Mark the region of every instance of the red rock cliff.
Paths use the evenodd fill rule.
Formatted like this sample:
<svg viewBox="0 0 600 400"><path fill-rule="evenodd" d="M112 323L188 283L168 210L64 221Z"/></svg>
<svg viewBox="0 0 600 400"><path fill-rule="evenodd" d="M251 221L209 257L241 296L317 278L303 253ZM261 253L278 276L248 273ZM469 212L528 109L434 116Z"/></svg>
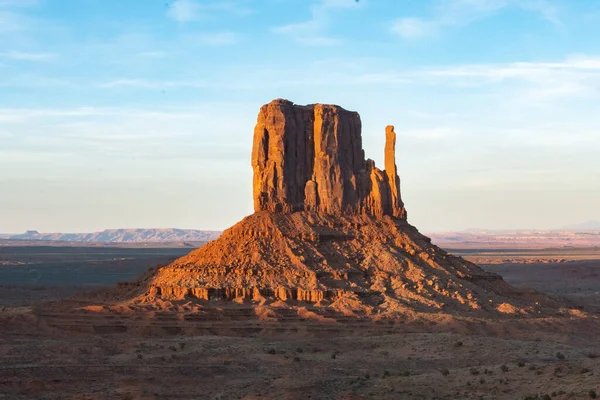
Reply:
<svg viewBox="0 0 600 400"><path fill-rule="evenodd" d="M348 111L339 106L318 104L303 106L296 105L289 101L278 99L261 107L254 133L252 160L254 175L253 187L255 211L283 212L287 213L305 210L330 214L349 213L358 214L363 213L378 216L388 215L399 218L406 218L406 212L400 196L400 183L395 166L395 134L391 125L386 128L385 171L378 170L372 160L365 160L362 144L360 116L355 112Z"/></svg>

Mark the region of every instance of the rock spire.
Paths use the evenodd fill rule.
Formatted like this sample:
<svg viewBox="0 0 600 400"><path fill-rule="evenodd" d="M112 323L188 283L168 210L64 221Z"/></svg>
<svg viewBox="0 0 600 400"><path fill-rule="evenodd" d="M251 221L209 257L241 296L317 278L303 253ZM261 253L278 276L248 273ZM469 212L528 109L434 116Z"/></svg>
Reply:
<svg viewBox="0 0 600 400"><path fill-rule="evenodd" d="M366 159L362 148L361 125L360 116L356 113L335 105L316 104L301 106L286 100L278 99L261 107L255 129L252 156L252 165L254 172L253 190L255 211L264 211L288 213L299 211L314 211L327 214L367 214L380 217L384 215L405 219L406 213L400 194L400 183L395 164L395 134L392 126L386 127L385 172L376 168L373 160Z"/></svg>

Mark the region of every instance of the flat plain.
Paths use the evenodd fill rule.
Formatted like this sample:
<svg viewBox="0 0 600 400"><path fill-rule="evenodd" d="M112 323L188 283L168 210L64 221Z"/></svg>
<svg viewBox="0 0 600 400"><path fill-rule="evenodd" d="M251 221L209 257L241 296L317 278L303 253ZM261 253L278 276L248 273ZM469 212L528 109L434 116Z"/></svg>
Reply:
<svg viewBox="0 0 600 400"><path fill-rule="evenodd" d="M562 299L590 314L590 324L583 326L559 326L552 321L496 323L464 325L442 320L419 324L384 321L366 323L316 322L294 318L271 323L259 320L239 325L237 329L222 330L218 322L199 333L192 330L115 330L103 332L89 332L63 316L64 325L59 328L38 323L29 331L22 322L29 313L41 306L60 299L77 299L80 291L88 293L138 276L149 267L163 265L188 252L190 248L55 247L0 246L0 306L2 322L0 326L0 399L312 399L360 399L383 398L451 399L594 398L600 391L600 344L596 327L600 301L600 248L560 249L452 249L453 253L478 263L485 269L502 275L508 283L520 287L529 287ZM155 319L168 318L157 313Z"/></svg>

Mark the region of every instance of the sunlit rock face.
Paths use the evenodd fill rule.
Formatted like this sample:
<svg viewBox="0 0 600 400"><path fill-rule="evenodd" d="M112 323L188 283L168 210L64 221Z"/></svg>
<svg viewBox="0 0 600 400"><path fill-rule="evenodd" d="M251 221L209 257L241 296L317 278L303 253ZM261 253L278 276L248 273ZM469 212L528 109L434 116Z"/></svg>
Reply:
<svg viewBox="0 0 600 400"><path fill-rule="evenodd" d="M487 272L462 258L453 256L435 245L407 222L395 160L396 135L393 126L386 127L385 170L378 170L372 160L365 159L361 136L361 122L358 114L334 105L317 104L300 106L279 98L261 107L254 133L252 157L255 212L228 229L217 239L166 266L153 270L124 289L124 297L140 304L155 305L167 301L197 302L207 309L214 305L235 304L274 310L311 303L316 314L340 313L347 317L402 318L415 312L495 316L506 314L539 315L550 304L547 298L522 293L506 284L499 275Z"/></svg>
<svg viewBox="0 0 600 400"><path fill-rule="evenodd" d="M406 213L400 194L400 183L395 164L395 135L393 126L386 127L385 171L378 170L372 160L366 159L362 148L361 123L359 114L335 105L318 104L303 106L296 105L289 101L279 99L263 106L260 111L254 133L252 164L254 172L254 199L255 211L283 212L314 211L329 214L347 213L380 216L387 215L405 219Z"/></svg>

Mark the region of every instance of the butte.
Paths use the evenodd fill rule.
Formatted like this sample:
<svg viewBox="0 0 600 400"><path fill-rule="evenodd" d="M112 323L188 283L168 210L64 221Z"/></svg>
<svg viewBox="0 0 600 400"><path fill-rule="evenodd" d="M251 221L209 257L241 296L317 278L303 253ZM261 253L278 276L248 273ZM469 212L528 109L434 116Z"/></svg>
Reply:
<svg viewBox="0 0 600 400"><path fill-rule="evenodd" d="M460 314L483 317L508 315L537 316L556 312L555 301L529 290L519 290L507 285L499 275L487 272L476 265L439 248L407 222L407 213L402 200L395 159L396 136L393 125L385 128L385 170L378 169L372 159L366 159L362 146L360 114L335 105L316 104L301 106L286 100L277 99L261 107L254 133L252 153L254 213L223 232L222 236L166 266L152 269L137 281L121 286L121 293L129 306L192 303L206 309L231 305L266 308L310 308L315 314L333 312L359 317L401 318L412 313Z"/></svg>

